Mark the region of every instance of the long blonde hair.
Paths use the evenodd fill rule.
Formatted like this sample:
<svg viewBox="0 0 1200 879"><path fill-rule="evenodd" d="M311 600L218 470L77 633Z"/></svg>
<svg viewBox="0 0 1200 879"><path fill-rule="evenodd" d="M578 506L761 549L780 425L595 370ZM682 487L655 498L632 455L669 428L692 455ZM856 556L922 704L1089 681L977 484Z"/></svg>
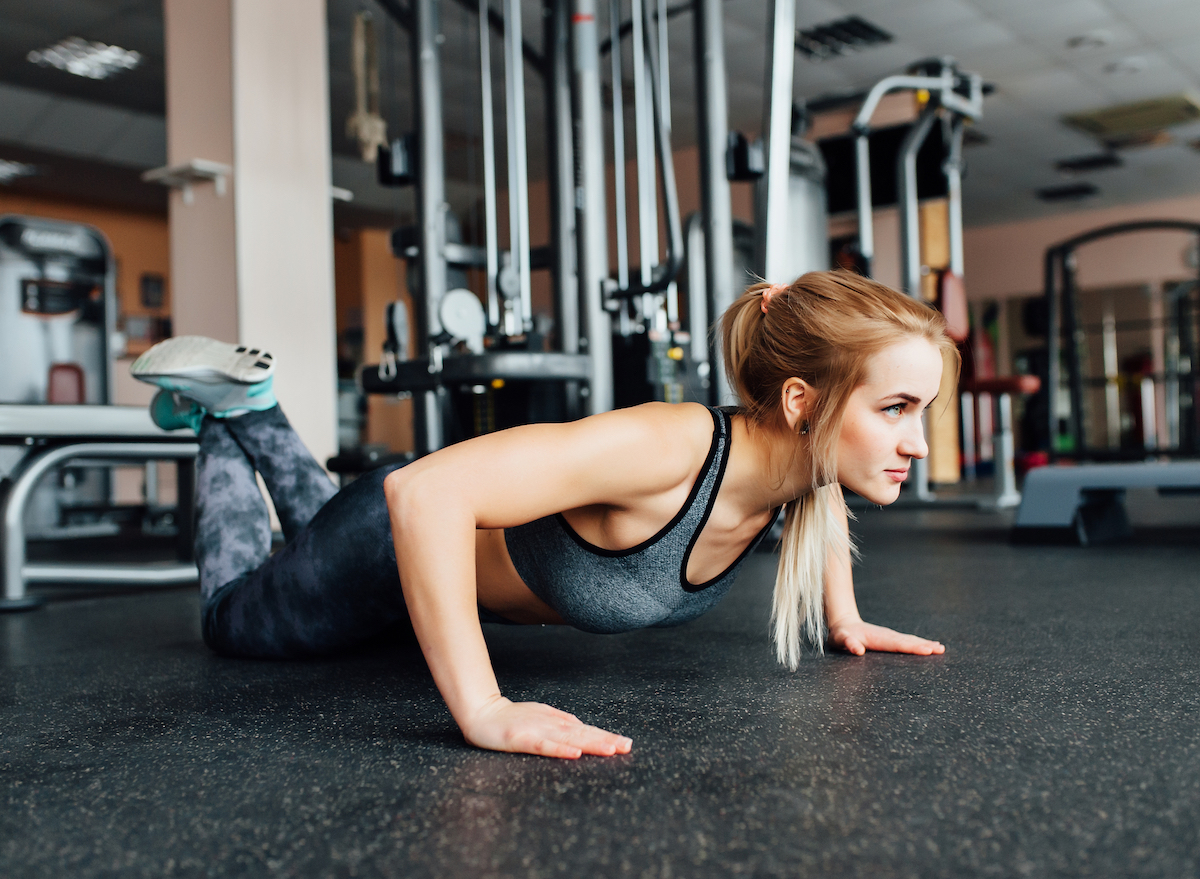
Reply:
<svg viewBox="0 0 1200 879"><path fill-rule="evenodd" d="M836 510L847 510L837 478L836 448L847 401L854 390L865 380L868 360L882 349L908 338L924 338L939 349L952 368L958 369L959 353L947 334L944 317L932 307L849 271L809 272L770 297L768 309L763 310L763 293L772 287L764 283L751 286L723 315L720 327L726 372L750 426L786 427L781 408L781 388L790 377L800 378L819 392L806 411L807 431L797 441L806 445L812 463L811 490L788 505L774 593L771 625L778 661L793 670L799 665L802 637L821 651L825 636L823 593L827 562L832 553L853 552L837 525Z"/></svg>

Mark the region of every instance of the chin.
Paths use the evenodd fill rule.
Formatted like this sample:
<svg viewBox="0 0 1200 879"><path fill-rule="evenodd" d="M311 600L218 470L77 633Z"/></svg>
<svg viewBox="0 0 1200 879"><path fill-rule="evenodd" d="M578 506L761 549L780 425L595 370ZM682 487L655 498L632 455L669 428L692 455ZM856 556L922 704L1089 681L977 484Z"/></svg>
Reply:
<svg viewBox="0 0 1200 879"><path fill-rule="evenodd" d="M901 484L896 484L892 486L887 486L872 490L865 490L851 489L869 502L876 505L883 506L890 505L898 500L901 492Z"/></svg>

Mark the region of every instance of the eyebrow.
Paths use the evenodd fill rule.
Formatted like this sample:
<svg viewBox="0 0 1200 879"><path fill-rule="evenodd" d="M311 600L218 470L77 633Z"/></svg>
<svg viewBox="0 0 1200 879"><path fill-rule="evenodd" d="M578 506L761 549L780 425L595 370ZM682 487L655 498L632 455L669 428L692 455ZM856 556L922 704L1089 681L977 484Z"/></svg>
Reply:
<svg viewBox="0 0 1200 879"><path fill-rule="evenodd" d="M903 392L899 392L882 398L885 400L896 399L901 399L914 405L920 405L921 401L919 397ZM938 395L936 393L933 398L929 401L929 406L936 400Z"/></svg>

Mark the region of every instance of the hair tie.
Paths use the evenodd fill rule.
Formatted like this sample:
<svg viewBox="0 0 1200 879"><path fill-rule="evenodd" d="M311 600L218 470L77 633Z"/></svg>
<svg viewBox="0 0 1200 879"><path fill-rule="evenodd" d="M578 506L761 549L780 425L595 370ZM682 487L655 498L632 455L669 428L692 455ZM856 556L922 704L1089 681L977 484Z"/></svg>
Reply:
<svg viewBox="0 0 1200 879"><path fill-rule="evenodd" d="M775 284L762 291L762 300L760 306L763 314L767 314L770 301L777 294L786 290L789 285L785 284Z"/></svg>

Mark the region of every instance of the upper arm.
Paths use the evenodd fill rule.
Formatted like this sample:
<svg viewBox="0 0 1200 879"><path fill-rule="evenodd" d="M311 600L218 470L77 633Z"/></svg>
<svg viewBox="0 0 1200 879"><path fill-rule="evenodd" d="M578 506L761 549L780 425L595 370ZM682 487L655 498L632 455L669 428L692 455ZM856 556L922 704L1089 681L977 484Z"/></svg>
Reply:
<svg viewBox="0 0 1200 879"><path fill-rule="evenodd" d="M472 515L478 528L507 528L558 512L594 504L626 505L639 497L673 488L696 472L711 444L712 418L700 407L650 404L594 416L572 423L527 425L475 438L438 451L390 475L386 484L390 505L410 501L421 507L431 504L458 506Z"/></svg>

